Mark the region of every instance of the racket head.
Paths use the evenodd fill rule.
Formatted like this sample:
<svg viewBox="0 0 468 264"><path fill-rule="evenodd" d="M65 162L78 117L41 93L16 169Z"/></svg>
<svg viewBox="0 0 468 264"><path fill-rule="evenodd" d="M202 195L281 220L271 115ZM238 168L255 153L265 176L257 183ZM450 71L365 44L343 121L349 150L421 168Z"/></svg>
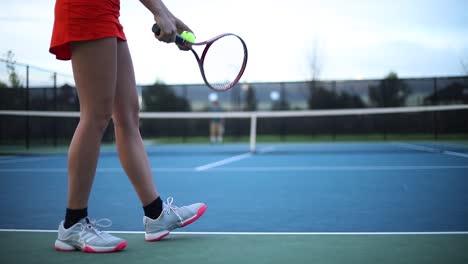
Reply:
<svg viewBox="0 0 468 264"><path fill-rule="evenodd" d="M197 46L202 45L206 45L200 57L196 53L192 47L192 51L197 58L202 76L205 83L208 87L216 91L226 91L234 87L240 80L246 68L248 57L248 50L246 44L242 38L235 34L229 33L225 33L207 41L191 44Z"/></svg>
<svg viewBox="0 0 468 264"><path fill-rule="evenodd" d="M226 91L232 88L238 83L246 68L248 57L248 51L245 41L237 35L232 33L224 33L206 41L192 43L187 41L179 35L176 35L175 43L189 47L197 60L202 77L206 85L210 88L216 91ZM200 57L193 47L193 46L205 46L205 47ZM156 35L160 35L160 29L158 25L154 23L152 30Z"/></svg>

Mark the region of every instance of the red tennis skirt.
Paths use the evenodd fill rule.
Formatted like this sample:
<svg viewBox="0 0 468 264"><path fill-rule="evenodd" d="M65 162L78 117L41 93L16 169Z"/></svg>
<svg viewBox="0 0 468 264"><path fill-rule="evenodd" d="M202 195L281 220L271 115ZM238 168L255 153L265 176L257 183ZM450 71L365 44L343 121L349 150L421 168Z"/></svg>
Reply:
<svg viewBox="0 0 468 264"><path fill-rule="evenodd" d="M126 40L123 28L119 21L120 11L120 0L57 0L55 7L55 17L50 48L49 51L53 54L60 60L71 60L71 47L70 43L76 41L83 41L94 40L109 37L116 37L122 40Z"/></svg>

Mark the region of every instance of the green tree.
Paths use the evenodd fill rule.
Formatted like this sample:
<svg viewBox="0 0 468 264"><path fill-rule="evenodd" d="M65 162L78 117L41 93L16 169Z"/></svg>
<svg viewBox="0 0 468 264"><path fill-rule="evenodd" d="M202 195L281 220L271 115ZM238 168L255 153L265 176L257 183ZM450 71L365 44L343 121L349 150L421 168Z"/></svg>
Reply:
<svg viewBox="0 0 468 264"><path fill-rule="evenodd" d="M0 82L0 88L6 88L9 86L7 84L1 81Z"/></svg>
<svg viewBox="0 0 468 264"><path fill-rule="evenodd" d="M406 99L410 93L408 86L403 81L399 79L397 74L391 71L380 83L377 87L369 87L369 98L371 102L374 106L381 107L394 107L406 105L405 104Z"/></svg>
<svg viewBox="0 0 468 264"><path fill-rule="evenodd" d="M424 99L424 103L426 104L468 104L468 94L464 91L468 89L468 84L458 81L456 81L428 96Z"/></svg>
<svg viewBox="0 0 468 264"><path fill-rule="evenodd" d="M280 95L280 99L272 102L272 106L271 110L276 111L281 111L288 110L290 109L290 105L286 98L284 90L283 90Z"/></svg>
<svg viewBox="0 0 468 264"><path fill-rule="evenodd" d="M329 109L336 108L336 96L335 92L326 89L316 85L316 81L312 81L311 86L311 91L308 100L309 109Z"/></svg>
<svg viewBox="0 0 468 264"><path fill-rule="evenodd" d="M468 76L468 58L465 60L464 61L461 57L460 59L460 63L462 68L462 72L463 74Z"/></svg>
<svg viewBox="0 0 468 264"><path fill-rule="evenodd" d="M10 49L5 55L5 59L7 71L9 79L10 84L12 88L22 88L22 84L19 75L17 74L15 66L16 66L16 62L14 59L14 54Z"/></svg>
<svg viewBox="0 0 468 264"><path fill-rule="evenodd" d="M146 87L142 92L143 102L143 110L146 111L168 112L175 111L190 111L190 105L186 98L180 97L175 94L173 90L162 82L158 81L154 85L150 87Z"/></svg>
<svg viewBox="0 0 468 264"><path fill-rule="evenodd" d="M310 109L330 109L353 108L363 108L365 105L359 96L350 94L345 92L339 93L332 90L328 90L318 86L313 90L312 95L309 98L308 103Z"/></svg>
<svg viewBox="0 0 468 264"><path fill-rule="evenodd" d="M361 98L357 95L352 95L348 93L344 92L343 92L338 95L337 107L338 105L340 109L341 108L363 108L366 106L365 105Z"/></svg>
<svg viewBox="0 0 468 264"><path fill-rule="evenodd" d="M186 98L177 95L170 87L159 81L158 81L152 86L146 87L142 90L143 110L153 112L171 112L190 111L190 105ZM156 120L158 121L144 119L141 122L141 130L143 135L147 135L153 137L169 136L170 137L185 133L188 129L186 120Z"/></svg>
<svg viewBox="0 0 468 264"><path fill-rule="evenodd" d="M310 82L307 101L308 100L309 109L313 109L312 104L317 104L314 102L315 98L315 94L317 90L322 89L318 86L320 85L319 78L323 65L322 59L323 57L319 55L319 49L318 40L316 39L315 38L312 48L311 52L308 57L308 60L310 72ZM319 91L317 92L321 92L323 91Z"/></svg>

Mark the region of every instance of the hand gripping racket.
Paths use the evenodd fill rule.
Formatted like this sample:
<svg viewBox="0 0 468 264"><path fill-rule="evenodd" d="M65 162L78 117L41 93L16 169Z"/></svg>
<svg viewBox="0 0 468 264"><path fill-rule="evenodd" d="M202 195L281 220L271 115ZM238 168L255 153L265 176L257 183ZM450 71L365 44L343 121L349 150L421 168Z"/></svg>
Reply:
<svg viewBox="0 0 468 264"><path fill-rule="evenodd" d="M204 82L210 88L216 91L226 91L232 88L238 83L246 68L248 56L247 46L242 38L232 33L225 33L206 41L195 43L189 42L181 36L177 34L175 42L180 45L184 45L190 48L196 59ZM193 46L205 46L200 57L198 54L193 48ZM152 30L156 35L160 35L160 29L158 25L154 23Z"/></svg>

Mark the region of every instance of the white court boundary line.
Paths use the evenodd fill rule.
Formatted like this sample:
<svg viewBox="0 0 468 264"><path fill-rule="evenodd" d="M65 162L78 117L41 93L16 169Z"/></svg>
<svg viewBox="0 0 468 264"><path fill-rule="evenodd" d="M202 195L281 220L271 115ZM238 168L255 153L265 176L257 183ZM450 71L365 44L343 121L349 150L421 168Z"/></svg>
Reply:
<svg viewBox="0 0 468 264"><path fill-rule="evenodd" d="M457 152L452 151L440 150L433 148L407 143L397 142L393 144L400 146L400 147L409 149L423 151L423 152L438 153L454 156L466 158L468 158L468 154Z"/></svg>
<svg viewBox="0 0 468 264"><path fill-rule="evenodd" d="M443 151L444 154L449 155L460 157L468 158L468 154L456 152L450 151Z"/></svg>
<svg viewBox="0 0 468 264"><path fill-rule="evenodd" d="M257 151L258 154L265 154L273 152L276 150L276 147L272 146L267 146L269 147L266 147Z"/></svg>
<svg viewBox="0 0 468 264"><path fill-rule="evenodd" d="M248 152L243 154L238 155L228 158L214 162L199 166L193 169L191 168L160 168L152 169L153 172L180 171L180 172L187 171L203 171L214 168L241 160L252 156L252 153ZM67 170L66 168L34 169L21 168L19 169L0 169L1 172L35 172L39 171L46 172L66 172ZM37 158L31 158L15 160L6 160L4 161L0 160L0 164L5 163L11 163L32 161L41 160L41 156ZM119 172L124 170L118 167L116 168L97 168L97 172ZM275 150L275 147L271 146L263 149L259 151L259 154L264 154L272 152ZM48 157L42 157L42 159L48 159Z"/></svg>
<svg viewBox="0 0 468 264"><path fill-rule="evenodd" d="M238 155L218 161L199 166L195 168L195 171L207 171L205 170L211 169L222 166L223 165L231 163L251 157L254 155L250 152ZM276 148L272 146L264 148L265 149L259 150L259 154L263 154L273 152Z"/></svg>
<svg viewBox="0 0 468 264"><path fill-rule="evenodd" d="M422 170L445 169L468 169L468 165L449 165L445 166L443 165L439 166L435 165L425 165L419 166L417 165L413 166L409 165L407 166L292 166L276 167L272 166L268 167L244 167L222 168L216 168L212 170L217 171L373 171L386 170L390 171L411 170Z"/></svg>
<svg viewBox="0 0 468 264"><path fill-rule="evenodd" d="M0 172L39 172L60 173L65 173L68 171L67 168L0 168ZM154 168L150 170L153 172L192 172L195 170L192 168ZM98 168L97 167L96 172L104 172L109 173L116 172L120 172L124 173L124 172L123 168L117 167L114 168Z"/></svg>
<svg viewBox="0 0 468 264"><path fill-rule="evenodd" d="M443 231L427 232L424 231L420 232L171 232L171 234L176 235L231 235L274 236L282 236L286 235L301 236L308 236L319 235L332 236L336 235L351 236L358 236L381 235L468 235L468 231ZM26 229L0 229L0 232L9 232L44 233L57 233L57 230ZM109 233L120 234L144 234L144 231L105 231Z"/></svg>
<svg viewBox="0 0 468 264"><path fill-rule="evenodd" d="M246 153L238 155L228 158L214 162L199 166L195 168L195 171L203 171L217 167L227 164L235 162L252 156L253 155L249 152L247 153Z"/></svg>
<svg viewBox="0 0 468 264"><path fill-rule="evenodd" d="M199 172L210 169L214 171L224 171L228 172L245 171L392 171L415 170L453 169L468 169L468 165L404 165L400 166L269 166L259 167L255 166L251 167L230 167L220 168L216 167L206 168L203 170L197 170ZM37 172L60 173L66 173L68 169L64 168L0 168L0 172L20 173L23 172ZM153 168L152 172L193 172L197 169L191 168ZM122 168L116 167L114 168L98 168L97 172L105 173L120 172L124 172ZM217 164L218 167L224 164Z"/></svg>
<svg viewBox="0 0 468 264"><path fill-rule="evenodd" d="M414 144L399 142L398 142L393 143L393 144L403 148L414 150L415 150L432 153L441 153L441 151L434 148L427 147Z"/></svg>
<svg viewBox="0 0 468 264"><path fill-rule="evenodd" d="M4 160L0 160L0 164L6 164L26 162L34 162L39 161L52 159L56 158L60 158L61 157L53 156L47 156L29 157L25 157L15 156L18 158L13 158Z"/></svg>

